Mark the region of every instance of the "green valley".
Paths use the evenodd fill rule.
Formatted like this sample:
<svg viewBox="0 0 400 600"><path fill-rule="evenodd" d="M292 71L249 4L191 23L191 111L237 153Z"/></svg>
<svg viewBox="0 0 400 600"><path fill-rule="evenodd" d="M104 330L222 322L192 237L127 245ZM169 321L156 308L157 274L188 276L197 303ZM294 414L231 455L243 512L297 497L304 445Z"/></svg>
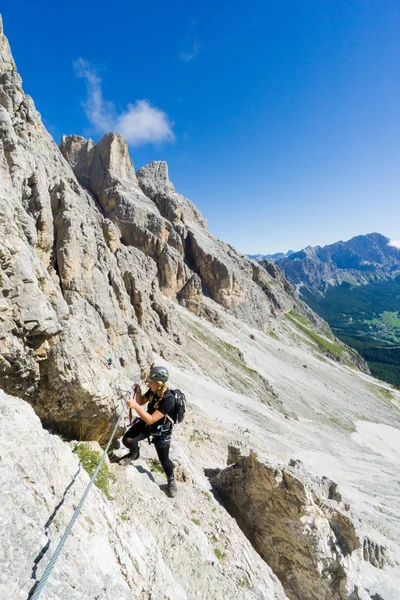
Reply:
<svg viewBox="0 0 400 600"><path fill-rule="evenodd" d="M364 285L354 286L345 282L338 286L328 287L324 295L318 292L302 286L300 290L300 297L323 318L328 322L337 337L348 345L356 349L369 364L372 375L400 387L400 277Z"/></svg>

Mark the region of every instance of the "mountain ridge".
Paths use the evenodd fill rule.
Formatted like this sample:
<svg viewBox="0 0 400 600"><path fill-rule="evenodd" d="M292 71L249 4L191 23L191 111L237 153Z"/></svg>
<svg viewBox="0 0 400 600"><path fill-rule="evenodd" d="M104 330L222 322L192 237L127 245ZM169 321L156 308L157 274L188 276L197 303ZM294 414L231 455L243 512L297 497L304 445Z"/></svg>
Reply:
<svg viewBox="0 0 400 600"><path fill-rule="evenodd" d="M390 238L376 232L363 235L358 235L346 241L341 240L337 242L323 246L308 246L298 251L290 251L273 255L248 255L258 260L271 260L279 265L288 277L289 281L294 285L305 283L322 291L329 285L340 285L347 277L340 272L347 271L353 279L355 284L368 282L375 279L395 277L400 273L400 251L397 246L392 244ZM311 265L300 262L306 259L313 261Z"/></svg>
<svg viewBox="0 0 400 600"><path fill-rule="evenodd" d="M378 233L371 233L366 235L355 236L346 242L341 241L325 246L308 246L284 259L280 259L276 262L283 269L291 284L298 285L305 284L323 292L328 285L339 285L344 281L352 282L356 285L394 277L400 274L400 252L398 248L390 245L390 239Z"/></svg>

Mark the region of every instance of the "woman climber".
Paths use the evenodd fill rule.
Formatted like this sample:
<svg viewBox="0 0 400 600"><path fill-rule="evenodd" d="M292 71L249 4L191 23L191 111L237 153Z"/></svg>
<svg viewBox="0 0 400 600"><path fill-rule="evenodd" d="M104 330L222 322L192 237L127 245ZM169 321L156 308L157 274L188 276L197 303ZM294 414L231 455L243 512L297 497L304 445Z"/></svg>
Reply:
<svg viewBox="0 0 400 600"><path fill-rule="evenodd" d="M167 493L169 497L175 497L177 490L174 475L174 465L169 457L175 401L175 396L168 388L166 384L169 376L167 369L161 366L153 366L150 370L146 383L149 389L142 396L140 385L135 383L132 395L127 401L127 407L136 411L138 416L123 437L122 442L130 451L119 460L119 464L126 465L140 457L139 441L151 437L159 459L167 478ZM147 411L142 407L148 402Z"/></svg>

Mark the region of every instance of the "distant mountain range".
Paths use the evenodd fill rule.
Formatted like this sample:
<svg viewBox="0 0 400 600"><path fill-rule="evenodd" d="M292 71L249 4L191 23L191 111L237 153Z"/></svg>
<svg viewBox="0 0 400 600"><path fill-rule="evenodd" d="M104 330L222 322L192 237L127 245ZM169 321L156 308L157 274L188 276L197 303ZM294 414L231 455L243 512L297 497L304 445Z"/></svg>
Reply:
<svg viewBox="0 0 400 600"><path fill-rule="evenodd" d="M378 233L372 233L365 235L359 235L346 242L341 241L327 246L309 246L298 252L291 252L278 258L262 258L260 262L264 260L273 260L282 270L289 281L296 289L298 296L330 324L335 333L341 340L358 350L367 361L374 375L396 385L400 384L400 248L386 237Z"/></svg>
<svg viewBox="0 0 400 600"><path fill-rule="evenodd" d="M396 278L400 273L400 249L390 244L390 239L378 233L372 233L365 235L359 235L346 242L340 241L336 243L322 247L318 246L313 247L309 246L298 252L292 253L275 261L284 272L288 280L296 287L305 285L315 290L324 292L331 286L340 285L345 282L351 285L360 285Z"/></svg>
<svg viewBox="0 0 400 600"><path fill-rule="evenodd" d="M251 259L259 261L264 260L268 260L272 262L276 262L277 260L282 259L288 257L295 252L292 250L288 250L288 252L286 253L281 252L273 254L263 255L259 254L255 255L248 255Z"/></svg>

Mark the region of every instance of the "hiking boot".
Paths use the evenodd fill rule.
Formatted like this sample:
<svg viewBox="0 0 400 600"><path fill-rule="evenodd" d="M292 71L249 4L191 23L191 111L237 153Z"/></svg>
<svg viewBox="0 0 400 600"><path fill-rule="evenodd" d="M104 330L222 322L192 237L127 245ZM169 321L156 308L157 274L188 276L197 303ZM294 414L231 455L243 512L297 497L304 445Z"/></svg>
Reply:
<svg viewBox="0 0 400 600"><path fill-rule="evenodd" d="M118 462L121 466L126 466L128 465L135 460L137 460L140 456L140 449L138 448L135 450L131 451L119 459Z"/></svg>
<svg viewBox="0 0 400 600"><path fill-rule="evenodd" d="M172 498L176 496L177 492L177 488L174 476L173 475L169 477L167 477L167 488L166 492L168 496L168 497Z"/></svg>
<svg viewBox="0 0 400 600"><path fill-rule="evenodd" d="M112 453L108 455L110 463L118 463L120 459L117 455L112 452Z"/></svg>

